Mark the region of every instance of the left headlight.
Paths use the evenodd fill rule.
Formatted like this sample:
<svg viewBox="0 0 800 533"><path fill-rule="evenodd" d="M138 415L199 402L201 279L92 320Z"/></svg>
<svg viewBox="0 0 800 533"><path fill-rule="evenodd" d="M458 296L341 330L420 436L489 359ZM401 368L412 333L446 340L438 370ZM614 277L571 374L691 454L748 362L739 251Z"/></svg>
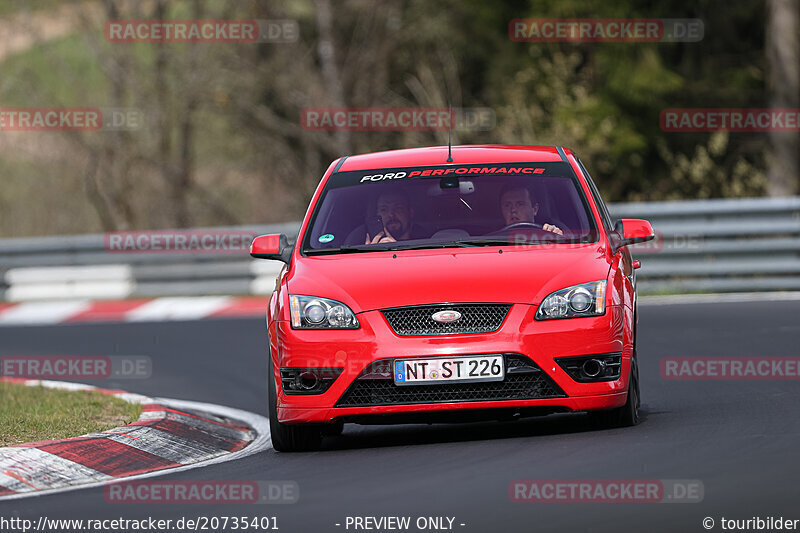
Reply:
<svg viewBox="0 0 800 533"><path fill-rule="evenodd" d="M345 304L331 299L301 295L290 295L291 324L293 329L356 329L360 327L359 323L355 315Z"/></svg>
<svg viewBox="0 0 800 533"><path fill-rule="evenodd" d="M605 310L606 281L602 280L573 286L553 292L544 299L536 312L535 320L543 320L579 317L596 316L604 314Z"/></svg>

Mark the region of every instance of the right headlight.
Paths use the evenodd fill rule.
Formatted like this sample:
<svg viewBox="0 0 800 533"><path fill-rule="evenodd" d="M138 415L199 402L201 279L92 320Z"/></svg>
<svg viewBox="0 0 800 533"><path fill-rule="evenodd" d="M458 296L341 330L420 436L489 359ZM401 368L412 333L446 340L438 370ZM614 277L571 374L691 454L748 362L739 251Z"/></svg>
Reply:
<svg viewBox="0 0 800 533"><path fill-rule="evenodd" d="M290 295L291 324L293 329L358 329L360 325L354 313L345 304L331 299L301 295Z"/></svg>
<svg viewBox="0 0 800 533"><path fill-rule="evenodd" d="M605 308L606 280L576 285L553 292L544 299L537 310L535 320L544 320L604 315Z"/></svg>

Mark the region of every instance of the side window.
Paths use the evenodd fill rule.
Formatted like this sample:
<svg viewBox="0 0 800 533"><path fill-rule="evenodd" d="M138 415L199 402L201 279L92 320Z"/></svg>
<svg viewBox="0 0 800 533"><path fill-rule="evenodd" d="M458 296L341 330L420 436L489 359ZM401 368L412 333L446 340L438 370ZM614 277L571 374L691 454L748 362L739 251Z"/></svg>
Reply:
<svg viewBox="0 0 800 533"><path fill-rule="evenodd" d="M607 232L613 231L613 223L607 207L603 201L596 186L588 172L580 160L577 161L586 179L595 202L597 206Z"/></svg>

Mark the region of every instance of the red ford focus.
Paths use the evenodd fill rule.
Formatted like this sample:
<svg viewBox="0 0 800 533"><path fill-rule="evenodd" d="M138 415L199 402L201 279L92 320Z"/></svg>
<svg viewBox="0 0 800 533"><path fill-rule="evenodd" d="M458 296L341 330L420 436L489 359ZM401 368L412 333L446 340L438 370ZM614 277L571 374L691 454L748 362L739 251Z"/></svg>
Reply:
<svg viewBox="0 0 800 533"><path fill-rule="evenodd" d="M344 157L331 164L315 193L294 245L289 245L284 235L263 235L252 241L252 257L285 261L267 312L270 354L269 397L272 443L278 452L318 448L324 434L339 431L344 423L380 424L514 418L560 412L587 411L606 426L634 425L638 422L639 392L636 352L636 315L635 270L627 245L654 238L650 223L633 218L613 222L587 170L570 150L558 147L508 146L460 146L411 149Z"/></svg>

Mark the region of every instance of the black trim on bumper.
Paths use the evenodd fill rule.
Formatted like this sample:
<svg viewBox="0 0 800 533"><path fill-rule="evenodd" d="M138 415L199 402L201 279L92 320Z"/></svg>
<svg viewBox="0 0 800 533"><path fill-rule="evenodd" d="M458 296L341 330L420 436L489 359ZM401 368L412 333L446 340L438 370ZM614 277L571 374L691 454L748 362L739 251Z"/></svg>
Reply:
<svg viewBox="0 0 800 533"><path fill-rule="evenodd" d="M616 353L596 354L592 355L565 357L555 359L561 368L575 381L581 383L592 383L614 381L620 379L621 371L621 353ZM600 362L601 372L596 376L589 376L583 370L583 364L589 360L596 360Z"/></svg>
<svg viewBox="0 0 800 533"><path fill-rule="evenodd" d="M451 383L396 386L393 380L392 373L393 359L383 359L375 361L366 367L348 388L335 405L336 408L399 405L475 402L482 401L501 401L558 398L566 398L565 394L552 379L530 359L520 354L504 353L505 377L503 381L467 383Z"/></svg>

